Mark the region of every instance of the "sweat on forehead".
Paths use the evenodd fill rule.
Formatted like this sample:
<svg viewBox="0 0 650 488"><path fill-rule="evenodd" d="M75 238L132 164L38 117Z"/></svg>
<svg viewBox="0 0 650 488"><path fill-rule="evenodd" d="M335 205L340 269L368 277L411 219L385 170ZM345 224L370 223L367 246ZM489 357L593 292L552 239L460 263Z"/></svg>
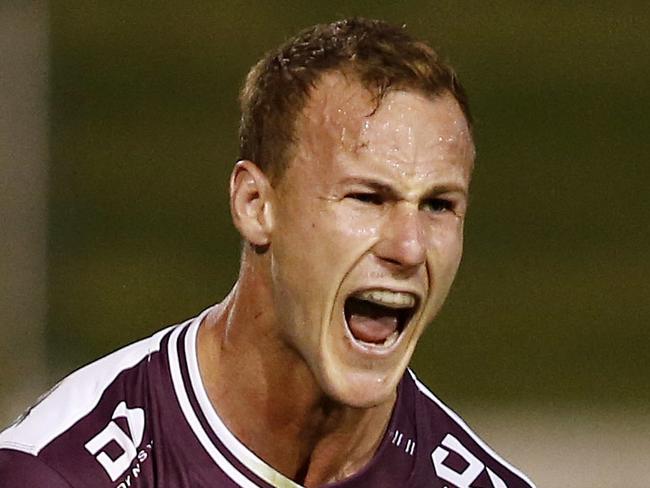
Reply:
<svg viewBox="0 0 650 488"><path fill-rule="evenodd" d="M350 150L355 149L354 145L358 144L363 121L374 113L376 108L375 96L359 82L340 72L336 71L324 74L312 89L303 109L298 115L295 128L295 140L294 145L299 145L311 136L319 137L319 133L324 137L339 141L343 146ZM319 128L315 131L307 129Z"/></svg>
<svg viewBox="0 0 650 488"><path fill-rule="evenodd" d="M372 90L365 87L353 76L336 71L326 73L313 88L303 109L297 118L294 133L294 140L289 161L306 156L303 152L316 145L322 150L324 140L329 143L326 147L331 151L338 148L350 153L381 148L385 154L398 153L402 156L417 158L416 154L409 155L409 147L423 148L422 141L427 139L429 145L457 146L466 153L466 159L473 159L474 151L470 128L462 110L451 94L445 92L434 96L414 90L401 90L393 88L383 93L381 98ZM433 117L425 108L437 100L446 100L445 110L435 110L433 130L426 133L418 133L419 124L412 124L416 117ZM414 104L412 100L421 100L423 104ZM412 143L416 138L421 142L416 145Z"/></svg>

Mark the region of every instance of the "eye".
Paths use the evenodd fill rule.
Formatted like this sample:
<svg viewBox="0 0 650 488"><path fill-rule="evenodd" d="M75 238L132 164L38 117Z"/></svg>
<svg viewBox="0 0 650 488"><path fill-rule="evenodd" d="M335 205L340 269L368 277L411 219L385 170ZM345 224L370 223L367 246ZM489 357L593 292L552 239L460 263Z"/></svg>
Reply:
<svg viewBox="0 0 650 488"><path fill-rule="evenodd" d="M367 192L360 192L358 193L353 193L346 195L346 198L350 198L361 202L370 204L375 205L381 205L384 201L381 195L377 193Z"/></svg>
<svg viewBox="0 0 650 488"><path fill-rule="evenodd" d="M451 200L440 198L433 198L424 201L421 205L420 209L435 213L440 213L454 210L454 204Z"/></svg>

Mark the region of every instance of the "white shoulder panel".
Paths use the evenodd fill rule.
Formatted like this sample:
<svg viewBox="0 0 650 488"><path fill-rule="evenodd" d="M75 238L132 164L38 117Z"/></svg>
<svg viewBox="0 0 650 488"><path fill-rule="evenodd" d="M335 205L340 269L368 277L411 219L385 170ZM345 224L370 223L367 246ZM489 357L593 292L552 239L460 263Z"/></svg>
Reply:
<svg viewBox="0 0 650 488"><path fill-rule="evenodd" d="M158 332L152 336L131 344L85 366L66 377L39 401L24 418L0 433L0 448L9 448L36 455L52 440L70 428L79 420L93 410L98 403L103 393L121 372L134 366L149 355L158 351L163 337L174 325Z"/></svg>
<svg viewBox="0 0 650 488"><path fill-rule="evenodd" d="M494 451L465 423L463 419L440 400L422 383L410 369L407 370L415 382L419 391L440 408L458 425L489 455L498 462L528 483L532 488L536 488L532 481L524 474L501 457Z"/></svg>

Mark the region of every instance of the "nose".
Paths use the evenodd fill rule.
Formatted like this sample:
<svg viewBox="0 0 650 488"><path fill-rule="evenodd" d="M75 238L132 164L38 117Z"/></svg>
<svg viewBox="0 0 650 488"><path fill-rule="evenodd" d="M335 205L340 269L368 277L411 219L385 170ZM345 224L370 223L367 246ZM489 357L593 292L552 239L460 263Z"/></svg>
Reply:
<svg viewBox="0 0 650 488"><path fill-rule="evenodd" d="M382 260L405 270L416 268L424 263L426 259L426 247L423 227L419 221L420 217L418 209L406 203L400 204L391 209L390 214L384 222L380 240L374 245L374 254Z"/></svg>

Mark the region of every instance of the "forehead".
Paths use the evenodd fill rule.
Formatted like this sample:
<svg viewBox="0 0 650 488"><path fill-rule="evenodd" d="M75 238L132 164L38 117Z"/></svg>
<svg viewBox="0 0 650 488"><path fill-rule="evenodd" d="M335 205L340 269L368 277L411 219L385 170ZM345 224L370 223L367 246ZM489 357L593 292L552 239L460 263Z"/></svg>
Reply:
<svg viewBox="0 0 650 488"><path fill-rule="evenodd" d="M454 168L469 179L474 159L474 147L469 127L460 107L451 94L442 94L433 98L413 91L391 90L379 101L360 83L339 72L325 74L314 89L297 121L294 165L294 169L330 176L339 170L367 168L388 174L415 175L424 178L442 170L449 172Z"/></svg>

